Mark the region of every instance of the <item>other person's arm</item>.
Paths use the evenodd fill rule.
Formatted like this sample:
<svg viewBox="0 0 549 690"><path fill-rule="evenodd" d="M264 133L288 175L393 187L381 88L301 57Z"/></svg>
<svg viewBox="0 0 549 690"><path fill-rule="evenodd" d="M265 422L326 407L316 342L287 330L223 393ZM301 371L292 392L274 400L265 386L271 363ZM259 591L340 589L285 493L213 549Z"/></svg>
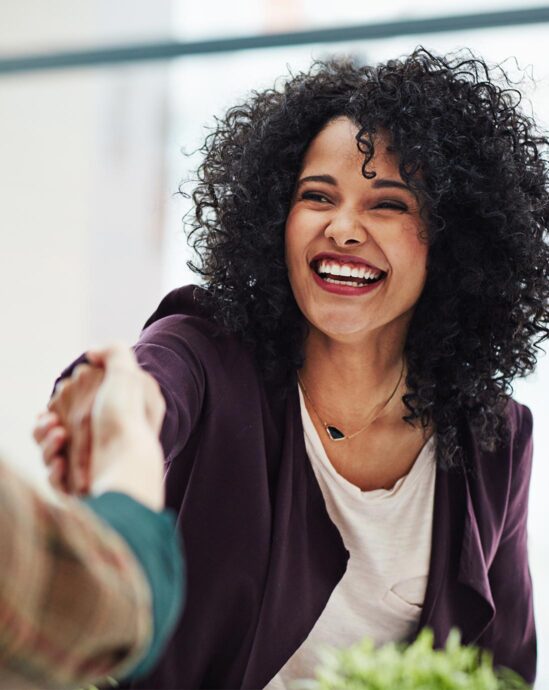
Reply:
<svg viewBox="0 0 549 690"><path fill-rule="evenodd" d="M97 393L96 378L106 373L88 420L92 433L86 464L92 496L87 505L103 520L99 521L73 499L65 499L62 509L50 505L34 494L33 505L42 517L25 522L26 531L20 540L21 528L12 531L13 544L5 549L14 554L23 544L50 565L30 567L27 553L25 572L35 578L24 585L27 608L19 607L24 620L31 623L25 636L3 628L1 649L10 651L0 662L10 677L9 687L17 687L15 681L39 682L41 687L70 687L111 675L146 673L155 661L177 619L183 594L182 561L172 515L158 511L163 505L162 474L162 453L156 436L163 417L164 405L155 383L139 369L129 349L115 348L90 354L89 358L103 371L88 366L79 370L59 388L51 407L58 411L44 414L34 434L40 443L54 449L50 468L53 484L64 486L67 472L60 450L72 437L71 425L85 423L73 412L92 386ZM58 600L33 594L37 587L57 594ZM14 593L8 588L2 590L9 600ZM36 523L49 529L36 533ZM56 567L66 559L71 568ZM59 413L65 416L65 426L60 425ZM28 511L18 514L20 521Z"/></svg>
<svg viewBox="0 0 549 690"><path fill-rule="evenodd" d="M123 673L138 662L149 646L152 631L151 592L144 573L129 547L118 533L96 518L93 512L74 499L64 499L61 506L49 503L9 468L0 464L0 549L2 564L0 575L0 687L13 689L26 687L65 688L80 686L107 675Z"/></svg>

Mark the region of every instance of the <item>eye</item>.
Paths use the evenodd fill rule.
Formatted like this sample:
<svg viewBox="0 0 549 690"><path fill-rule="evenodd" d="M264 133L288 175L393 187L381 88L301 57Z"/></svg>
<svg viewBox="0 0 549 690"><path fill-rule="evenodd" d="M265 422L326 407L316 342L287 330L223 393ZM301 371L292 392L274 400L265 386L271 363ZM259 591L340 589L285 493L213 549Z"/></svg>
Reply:
<svg viewBox="0 0 549 690"><path fill-rule="evenodd" d="M388 209L386 210L391 210L403 212L406 212L408 209L407 205L403 202L390 200L385 200L377 203L374 208L383 210Z"/></svg>
<svg viewBox="0 0 549 690"><path fill-rule="evenodd" d="M322 193L314 191L306 191L301 194L301 199L311 201L322 203L329 203L330 199Z"/></svg>

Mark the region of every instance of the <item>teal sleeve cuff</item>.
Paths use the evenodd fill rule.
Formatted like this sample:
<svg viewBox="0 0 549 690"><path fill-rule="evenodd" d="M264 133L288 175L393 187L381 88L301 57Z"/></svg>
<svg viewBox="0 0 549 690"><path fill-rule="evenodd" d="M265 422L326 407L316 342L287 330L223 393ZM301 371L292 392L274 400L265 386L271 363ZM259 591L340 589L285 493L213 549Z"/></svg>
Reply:
<svg viewBox="0 0 549 690"><path fill-rule="evenodd" d="M109 492L97 497L85 497L83 502L120 534L130 547L140 564L149 582L152 595L153 621L153 635L151 644L146 654L129 674L129 678L139 678L152 670L170 637L179 619L184 598L185 576L181 544L175 521L175 513L169 509L159 513L151 510L123 493Z"/></svg>

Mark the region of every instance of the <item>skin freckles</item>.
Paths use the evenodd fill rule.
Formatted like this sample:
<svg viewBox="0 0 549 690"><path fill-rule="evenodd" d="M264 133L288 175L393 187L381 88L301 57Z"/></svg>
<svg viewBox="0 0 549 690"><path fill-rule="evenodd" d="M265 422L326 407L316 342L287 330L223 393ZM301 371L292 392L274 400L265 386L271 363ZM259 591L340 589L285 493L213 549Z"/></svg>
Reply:
<svg viewBox="0 0 549 690"><path fill-rule="evenodd" d="M428 248L421 234L425 228L416 197L405 185L399 173L397 155L387 150L388 141L382 134L375 138L375 155L367 168L376 172L374 179L365 179L361 170L364 157L358 150L356 142L357 126L347 118L338 118L327 125L312 142L305 155L286 225L285 244L289 278L296 301L311 327L311 332L343 343L356 345L375 334L375 341L404 342L412 312L425 284ZM312 259L321 252L360 258L388 273L375 289L362 294L349 296L327 292L315 281L311 264Z"/></svg>

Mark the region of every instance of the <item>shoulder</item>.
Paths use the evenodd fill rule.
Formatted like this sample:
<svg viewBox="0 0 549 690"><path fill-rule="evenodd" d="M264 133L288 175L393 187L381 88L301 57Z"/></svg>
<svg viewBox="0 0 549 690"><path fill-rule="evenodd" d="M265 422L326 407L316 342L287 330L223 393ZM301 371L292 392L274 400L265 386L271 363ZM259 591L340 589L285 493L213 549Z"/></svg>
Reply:
<svg viewBox="0 0 549 690"><path fill-rule="evenodd" d="M520 446L528 442L532 438L533 424L533 417L530 409L526 406L510 398L508 401L505 412L509 434L513 444Z"/></svg>
<svg viewBox="0 0 549 690"><path fill-rule="evenodd" d="M190 343L196 341L203 345L207 342L213 340L220 335L220 331L212 319L205 314L200 308L199 301L200 287L193 285L188 285L174 290L167 294L161 301L154 313L147 319L140 337L140 343L150 343L164 345L170 345L175 348L185 342Z"/></svg>
<svg viewBox="0 0 549 690"><path fill-rule="evenodd" d="M469 430L466 448L467 461L470 470L467 474L467 481L474 499L483 504L490 501L499 506L496 512L505 513L513 494L527 492L531 473L533 448L532 439L532 414L528 407L509 398L504 411L507 432L504 438L493 451L483 451Z"/></svg>
<svg viewBox="0 0 549 690"><path fill-rule="evenodd" d="M201 288L191 285L173 291L164 298L155 312L147 321L135 349L138 360L160 383L171 390L175 382L190 377L195 381L197 394L200 399L207 388L212 396L221 395L224 390L241 388L244 383L256 385L260 376L252 353L236 336L221 328L199 303Z"/></svg>
<svg viewBox="0 0 549 690"><path fill-rule="evenodd" d="M136 346L138 351L150 350L158 354L163 350L166 357L168 352L194 366L209 368L221 363L228 358L245 355L245 349L235 336L223 330L205 310L200 303L200 294L203 289L194 285L188 285L172 291L161 301L158 307L147 321Z"/></svg>
<svg viewBox="0 0 549 690"><path fill-rule="evenodd" d="M526 448L531 445L532 438L533 420L532 414L529 408L513 399L509 398L505 406L503 413L505 427L502 439L493 451L483 451L478 440L478 433L473 433L470 423L466 425L467 430L465 447L468 460L473 462L476 471L486 471L493 467L493 471L501 472L505 466L510 467L518 461Z"/></svg>
<svg viewBox="0 0 549 690"><path fill-rule="evenodd" d="M507 445L507 455L510 459L510 470L511 480L516 492L527 495L532 470L533 454L533 415L528 407L510 399L506 411L509 433L509 439Z"/></svg>

